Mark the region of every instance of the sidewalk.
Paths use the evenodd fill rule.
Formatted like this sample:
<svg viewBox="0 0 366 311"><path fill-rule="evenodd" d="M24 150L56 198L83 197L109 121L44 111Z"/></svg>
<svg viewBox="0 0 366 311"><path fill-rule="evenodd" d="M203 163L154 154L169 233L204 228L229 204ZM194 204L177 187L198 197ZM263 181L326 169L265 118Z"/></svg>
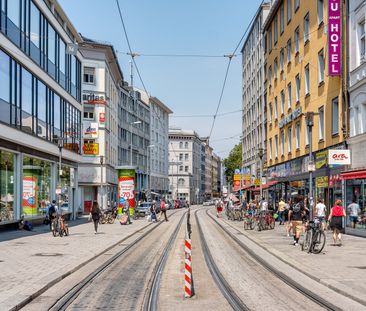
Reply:
<svg viewBox="0 0 366 311"><path fill-rule="evenodd" d="M276 257L292 267L302 272L311 278L344 295L365 305L366 310L366 239L347 235L343 235L342 240L342 247L330 245L333 243L332 239L331 232L326 232L327 240L324 249L320 254L310 254L301 251L301 246L292 246L293 238L286 235L284 226L279 226L277 222L274 230L257 231L243 230L242 222L236 222L230 221L229 223L243 232L246 236ZM303 236L299 242L302 242Z"/></svg>
<svg viewBox="0 0 366 311"><path fill-rule="evenodd" d="M98 235L94 234L93 223L82 219L70 223L70 237L53 237L49 231L49 226L41 226L35 227L34 232L22 231L9 231L0 233L0 267L1 271L0 280L1 285L0 298L0 305L2 310L8 310L20 304L35 294L41 292L94 258L107 249L121 242L123 239L150 224L143 218L136 220L132 225L122 226L116 221L113 225L108 224L100 225Z"/></svg>

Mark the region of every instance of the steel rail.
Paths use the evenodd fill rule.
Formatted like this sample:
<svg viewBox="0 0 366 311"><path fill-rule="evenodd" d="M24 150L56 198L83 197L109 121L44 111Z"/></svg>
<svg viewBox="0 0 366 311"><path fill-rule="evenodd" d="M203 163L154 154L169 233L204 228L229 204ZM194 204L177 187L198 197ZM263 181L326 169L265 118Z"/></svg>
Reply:
<svg viewBox="0 0 366 311"><path fill-rule="evenodd" d="M260 263L264 268L280 279L286 284L297 291L305 296L320 306L328 310L337 311L343 310L331 303L312 291L306 288L291 278L274 267L258 255L227 229L221 224L210 214L208 209L206 209L206 213L221 229L225 233L230 237L247 253L256 261ZM241 231L234 227L227 224L232 228L241 234Z"/></svg>
<svg viewBox="0 0 366 311"><path fill-rule="evenodd" d="M200 239L203 253L204 253L205 260L209 270L213 278L223 295L226 299L232 308L237 311L249 311L250 309L236 294L232 288L225 279L219 270L214 260L210 251L206 240L204 236L200 222L197 213L200 210L196 210L194 214L197 224Z"/></svg>
<svg viewBox="0 0 366 311"><path fill-rule="evenodd" d="M144 308L145 311L154 311L158 310L158 299L161 280L162 274L164 269L172 246L177 236L182 224L184 217L188 212L185 212L179 222L173 233L170 238L156 266L155 271L151 285L148 295L148 298L145 303Z"/></svg>
<svg viewBox="0 0 366 311"><path fill-rule="evenodd" d="M147 236L152 232L158 228L163 222L161 221L158 223L129 244L123 249L110 258L70 290L67 293L48 309L50 311L63 311L67 309L70 305L79 295L88 284L89 284L97 277L101 274L120 257L133 247L140 242ZM171 216L179 212L178 210L170 215ZM185 214L182 214L182 220Z"/></svg>

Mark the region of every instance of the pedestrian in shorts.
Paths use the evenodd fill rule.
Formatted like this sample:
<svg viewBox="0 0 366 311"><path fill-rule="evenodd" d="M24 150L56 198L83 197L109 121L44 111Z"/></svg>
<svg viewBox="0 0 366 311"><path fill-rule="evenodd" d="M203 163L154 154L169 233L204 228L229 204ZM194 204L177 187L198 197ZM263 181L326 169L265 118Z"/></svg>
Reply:
<svg viewBox="0 0 366 311"><path fill-rule="evenodd" d="M292 225L293 235L294 240L293 243L294 246L298 246L300 236L302 231L303 225L302 219L306 214L304 205L303 196L299 195L298 195L294 197L294 202L292 205L289 210L289 221L290 221Z"/></svg>

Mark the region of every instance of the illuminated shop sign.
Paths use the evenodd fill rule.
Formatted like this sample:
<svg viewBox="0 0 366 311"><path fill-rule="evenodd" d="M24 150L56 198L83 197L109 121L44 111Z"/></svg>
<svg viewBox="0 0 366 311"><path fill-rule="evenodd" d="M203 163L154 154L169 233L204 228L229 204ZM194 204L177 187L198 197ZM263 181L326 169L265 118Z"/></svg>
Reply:
<svg viewBox="0 0 366 311"><path fill-rule="evenodd" d="M328 0L328 41L329 63L328 61L329 69L329 76L339 76L341 73L341 17L340 0Z"/></svg>

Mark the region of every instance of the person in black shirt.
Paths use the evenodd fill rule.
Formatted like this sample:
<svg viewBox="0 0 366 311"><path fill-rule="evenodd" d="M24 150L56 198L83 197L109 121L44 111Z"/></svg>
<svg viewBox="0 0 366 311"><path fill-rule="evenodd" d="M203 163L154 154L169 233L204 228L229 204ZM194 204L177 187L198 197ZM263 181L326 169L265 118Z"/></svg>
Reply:
<svg viewBox="0 0 366 311"><path fill-rule="evenodd" d="M293 203L290 207L288 216L289 220L292 224L293 233L294 239L294 243L293 241L294 246L297 246L299 241L300 235L302 231L302 219L305 213L305 210L303 200L303 196L299 195L296 195L294 199Z"/></svg>

